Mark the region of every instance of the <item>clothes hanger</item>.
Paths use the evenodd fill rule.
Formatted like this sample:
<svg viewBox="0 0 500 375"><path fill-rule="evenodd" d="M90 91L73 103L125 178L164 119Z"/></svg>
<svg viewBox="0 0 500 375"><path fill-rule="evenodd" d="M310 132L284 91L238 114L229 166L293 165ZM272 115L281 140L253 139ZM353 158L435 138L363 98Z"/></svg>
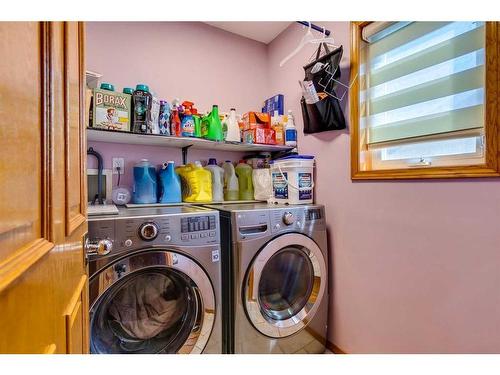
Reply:
<svg viewBox="0 0 500 375"><path fill-rule="evenodd" d="M310 41L314 40L315 38L311 30L311 24L312 23L308 22L309 25L306 34L304 34L298 46L287 56L280 62L280 67L281 67L289 60L299 52L306 45L310 43Z"/></svg>
<svg viewBox="0 0 500 375"><path fill-rule="evenodd" d="M308 22L309 25L306 34L304 34L298 46L287 56L280 62L280 68L293 57L302 50L302 48L308 44L318 44L323 43L330 44L335 47L333 38L327 37L323 31L323 38L317 38L313 36L311 29L311 22ZM325 30L324 26L322 30Z"/></svg>

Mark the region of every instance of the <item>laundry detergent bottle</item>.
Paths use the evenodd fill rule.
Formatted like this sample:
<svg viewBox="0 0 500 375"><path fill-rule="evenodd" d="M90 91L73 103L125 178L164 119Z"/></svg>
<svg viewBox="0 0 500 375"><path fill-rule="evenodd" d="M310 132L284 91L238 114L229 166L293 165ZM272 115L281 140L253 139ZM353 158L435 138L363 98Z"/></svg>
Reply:
<svg viewBox="0 0 500 375"><path fill-rule="evenodd" d="M240 160L239 164L235 168L235 172L238 177L239 189L239 200L254 200L254 191L252 179L252 167L245 162L244 160Z"/></svg>
<svg viewBox="0 0 500 375"><path fill-rule="evenodd" d="M148 159L142 159L139 163L134 166L133 171L134 183L132 197L133 203L140 204L148 204L157 203L157 180L155 167L149 163Z"/></svg>
<svg viewBox="0 0 500 375"><path fill-rule="evenodd" d="M225 138L223 138L222 124L219 115L218 105L213 105L212 110L208 115L202 118L202 136L207 139L217 141L221 141Z"/></svg>
<svg viewBox="0 0 500 375"><path fill-rule="evenodd" d="M179 175L175 171L174 161L169 161L166 163L164 163L159 173L158 179L159 181L159 203L178 203L182 201L181 188L181 183Z"/></svg>
<svg viewBox="0 0 500 375"><path fill-rule="evenodd" d="M223 190L224 196L224 200L229 201L235 201L239 199L239 188L238 177L236 176L235 169L231 161L225 161L222 166L224 173L224 186Z"/></svg>
<svg viewBox="0 0 500 375"><path fill-rule="evenodd" d="M212 180L212 200L215 202L220 202L224 200L224 169L217 165L216 159L210 157L208 164L205 168L211 172Z"/></svg>
<svg viewBox="0 0 500 375"><path fill-rule="evenodd" d="M152 133L152 129L149 123L151 116L151 109L153 97L149 90L148 86L144 84L138 84L132 96L133 109L132 118L133 128L133 132L146 134L147 133Z"/></svg>
<svg viewBox="0 0 500 375"><path fill-rule="evenodd" d="M231 108L230 113L226 122L227 130L227 132L225 138L226 141L235 142L241 142L240 131L236 116L236 110L233 108Z"/></svg>
<svg viewBox="0 0 500 375"><path fill-rule="evenodd" d="M185 166L179 166L176 170L181 178L182 191L183 202L212 202L212 177L210 171L204 169L199 161L197 161L193 164L189 164Z"/></svg>

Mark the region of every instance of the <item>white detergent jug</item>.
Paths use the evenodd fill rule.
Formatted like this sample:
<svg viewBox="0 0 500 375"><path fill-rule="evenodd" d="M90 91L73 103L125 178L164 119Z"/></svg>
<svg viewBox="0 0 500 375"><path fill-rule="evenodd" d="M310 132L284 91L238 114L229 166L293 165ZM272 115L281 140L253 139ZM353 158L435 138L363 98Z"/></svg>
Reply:
<svg viewBox="0 0 500 375"><path fill-rule="evenodd" d="M212 178L212 200L215 202L222 202L224 199L224 191L223 193L224 185L224 169L217 165L216 159L210 157L208 164L205 168L211 172Z"/></svg>
<svg viewBox="0 0 500 375"><path fill-rule="evenodd" d="M252 173L252 177L254 190L254 200L268 201L272 197L273 193L271 175L269 168L261 168L257 169L253 169Z"/></svg>
<svg viewBox="0 0 500 375"><path fill-rule="evenodd" d="M238 179L236 175L234 166L231 161L227 161L223 163L222 167L224 171L224 200L229 201L234 201L239 199L239 184Z"/></svg>
<svg viewBox="0 0 500 375"><path fill-rule="evenodd" d="M234 108L231 108L230 113L226 121L227 129L227 131L225 139L226 141L235 142L241 142L239 124L238 124L236 116L236 112Z"/></svg>

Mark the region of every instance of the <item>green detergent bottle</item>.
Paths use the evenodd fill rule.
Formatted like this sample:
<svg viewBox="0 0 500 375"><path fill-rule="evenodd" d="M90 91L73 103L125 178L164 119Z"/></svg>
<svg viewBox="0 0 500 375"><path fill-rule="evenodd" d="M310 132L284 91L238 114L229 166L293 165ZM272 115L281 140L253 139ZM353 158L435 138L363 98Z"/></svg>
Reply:
<svg viewBox="0 0 500 375"><path fill-rule="evenodd" d="M254 192L252 176L252 172L253 170L251 166L247 164L244 160L240 160L239 164L235 168L235 172L238 178L239 192L239 200L254 200Z"/></svg>
<svg viewBox="0 0 500 375"><path fill-rule="evenodd" d="M214 104L212 110L208 115L203 117L201 125L201 131L202 137L210 140L217 141L222 141L223 139L222 125L219 117L218 106Z"/></svg>

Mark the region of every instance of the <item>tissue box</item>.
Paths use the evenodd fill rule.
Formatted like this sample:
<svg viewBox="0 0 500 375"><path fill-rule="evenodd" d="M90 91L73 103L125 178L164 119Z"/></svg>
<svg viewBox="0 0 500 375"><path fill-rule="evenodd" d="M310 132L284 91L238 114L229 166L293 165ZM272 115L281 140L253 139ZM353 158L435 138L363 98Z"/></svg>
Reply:
<svg viewBox="0 0 500 375"><path fill-rule="evenodd" d="M262 128L257 128L244 130L243 135L243 142L248 143L264 144L275 145L276 143L275 134L275 130L268 128L264 128L260 127Z"/></svg>
<svg viewBox="0 0 500 375"><path fill-rule="evenodd" d="M271 128L271 119L269 113L249 112L243 115L244 130L249 130L259 128Z"/></svg>
<svg viewBox="0 0 500 375"><path fill-rule="evenodd" d="M274 111L278 111L278 115L283 115L284 113L284 95L280 94L278 94L266 100L265 100L262 112L267 113L274 115Z"/></svg>

